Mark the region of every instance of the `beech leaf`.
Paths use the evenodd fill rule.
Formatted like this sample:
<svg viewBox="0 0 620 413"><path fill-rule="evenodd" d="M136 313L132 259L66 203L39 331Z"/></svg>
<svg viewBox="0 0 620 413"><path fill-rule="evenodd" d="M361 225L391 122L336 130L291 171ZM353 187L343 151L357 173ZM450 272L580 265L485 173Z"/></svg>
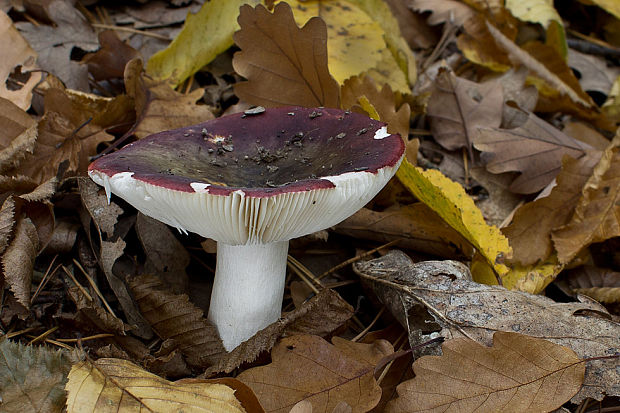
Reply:
<svg viewBox="0 0 620 413"><path fill-rule="evenodd" d="M518 171L522 174L512 182L510 190L514 192L526 194L538 192L549 184L560 171L562 159L566 154L576 159L582 156L589 146L565 134L530 112L527 122L515 129L479 128L473 146L486 153L481 156L486 163L487 170L493 173L500 173L512 171Z"/></svg>
<svg viewBox="0 0 620 413"><path fill-rule="evenodd" d="M488 348L466 338L450 340L442 345L443 356L425 356L415 361L413 367L416 377L397 386L399 397L388 404L386 412L454 411L463 412L498 411L551 411L560 407L579 391L583 381L586 365L571 349L544 340L510 332L496 332L493 336L493 346Z"/></svg>
<svg viewBox="0 0 620 413"><path fill-rule="evenodd" d="M190 302L188 296L174 294L167 290L158 277L150 275L144 275L130 280L130 287L142 314L159 337L164 340L173 339L175 347L185 356L189 366L205 368L216 363L225 350L215 327L204 318L201 310Z"/></svg>
<svg viewBox="0 0 620 413"><path fill-rule="evenodd" d="M146 371L126 360L109 358L102 358L95 361L85 360L74 365L69 373L66 388L68 393L66 405L68 413L86 413L93 412L102 413L123 411L128 412L154 411L159 412L199 412L206 411L226 413L245 412L242 401L235 397L235 389L216 381L188 379L171 382ZM244 395L252 397L251 392L246 390ZM235 384L236 387L246 387L241 384ZM235 379L228 379L230 383Z"/></svg>
<svg viewBox="0 0 620 413"><path fill-rule="evenodd" d="M19 163L26 155L33 150L37 136L37 122L23 110L8 100L0 97L0 127L3 132L0 136L0 173L4 173L8 169L17 167Z"/></svg>
<svg viewBox="0 0 620 413"><path fill-rule="evenodd" d="M298 335L282 339L272 350L272 363L264 366L249 369L241 373L237 378L254 390L259 400L267 412L286 413L300 401L307 400L312 403L313 412L331 412L338 403L344 401L356 412L368 411L379 402L381 391L373 376L377 357L367 357L369 350L376 355L385 356L394 352L390 345L378 349L371 344L355 343L356 348L353 352L342 343L337 344L339 340L332 345L319 337L307 335Z"/></svg>
<svg viewBox="0 0 620 413"><path fill-rule="evenodd" d="M339 85L331 76L327 64L327 33L325 23L319 18L312 18L300 29L295 22L290 6L285 3L279 3L271 14L262 4L253 8L247 5L242 6L238 19L241 30L234 34L235 43L242 49L234 56L233 63L236 72L245 77L248 81L235 84L235 93L242 99L250 103L267 107L294 105L309 107L339 107Z"/></svg>
<svg viewBox="0 0 620 413"><path fill-rule="evenodd" d="M48 412L59 413L63 411L66 397L64 387L67 375L71 367L70 358L66 352L58 350L52 350L43 346L29 346L3 338L0 342L0 404L2 412L9 413L38 412Z"/></svg>
<svg viewBox="0 0 620 413"><path fill-rule="evenodd" d="M8 246L2 257L2 262L4 277L11 290L20 304L27 308L30 308L30 293L34 262L39 250L39 240L36 227L29 218L24 217L18 220L15 230L14 238Z"/></svg>

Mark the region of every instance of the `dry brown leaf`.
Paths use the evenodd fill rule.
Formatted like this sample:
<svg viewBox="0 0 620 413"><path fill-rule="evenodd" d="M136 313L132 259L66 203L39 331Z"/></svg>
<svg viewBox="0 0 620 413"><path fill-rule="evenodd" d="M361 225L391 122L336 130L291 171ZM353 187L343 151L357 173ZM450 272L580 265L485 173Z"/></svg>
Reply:
<svg viewBox="0 0 620 413"><path fill-rule="evenodd" d="M26 110L30 107L32 98L32 90L42 78L42 73L30 73L26 81L19 79L23 84L20 85L15 79L11 79L11 73L15 72L24 74L36 68L36 62L37 54L24 39L16 29L10 17L2 11L0 11L0 54L2 57L2 62L0 65L0 98L6 99L10 101L22 110Z"/></svg>
<svg viewBox="0 0 620 413"><path fill-rule="evenodd" d="M85 55L82 62L87 64L90 73L96 81L105 80L115 78L123 78L126 64L133 59L139 57L139 53L132 47L120 40L120 39L114 30L106 30L99 33L98 37L101 47L97 52Z"/></svg>
<svg viewBox="0 0 620 413"><path fill-rule="evenodd" d="M168 290L158 277L151 275L144 275L130 280L130 287L142 314L159 337L164 340L173 339L174 343L173 349L178 349L185 357L188 364L194 367L205 368L215 364L225 351L216 328L203 317L203 311L191 303L187 295L180 295L174 294Z"/></svg>
<svg viewBox="0 0 620 413"><path fill-rule="evenodd" d="M103 358L96 361L85 360L74 365L69 373L66 387L67 393L67 412L72 413L140 412L144 411L167 412L202 412L206 411L222 413L245 412L244 404L257 409L251 411L260 411L260 407L249 389L240 390L245 386L236 382L234 388L228 386L237 380L227 379L222 382L196 379L188 379L170 382L144 370L129 361L118 359ZM234 396L245 397L245 403Z"/></svg>
<svg viewBox="0 0 620 413"><path fill-rule="evenodd" d="M381 258L354 264L353 268L365 281L369 282L379 298L403 325L409 327L411 345L419 344L439 334L447 339L467 337L485 345L491 345L493 333L497 331L517 332L530 336L549 340L553 343L572 348L581 359L616 354L620 327L601 305L592 301L581 303L557 303L547 297L509 290L502 287L480 284L472 281L468 269L461 263L450 261L430 261L413 264L410 258L401 252L393 250ZM605 396L620 395L620 358L604 360L592 360L587 363L584 385L571 401L577 404L588 397L600 400Z"/></svg>
<svg viewBox="0 0 620 413"><path fill-rule="evenodd" d="M121 320L114 315L110 313L97 302L90 300L77 286L72 286L67 289L67 294L77 307L77 314L81 317L83 321L94 326L97 332L104 332L111 333L123 336L132 328L127 325Z"/></svg>
<svg viewBox="0 0 620 413"><path fill-rule="evenodd" d="M513 192L526 194L538 192L548 185L560 171L562 158L566 155L577 158L582 156L589 146L566 135L545 121L530 113L527 121L519 127L514 129L479 128L474 140L474 146L479 150L483 151L482 158L485 162L487 170L493 173L500 173L512 171L518 171L522 174L512 182L510 188Z"/></svg>
<svg viewBox="0 0 620 413"><path fill-rule="evenodd" d="M428 104L427 113L430 118L431 131L435 140L445 148L451 150L466 148L472 157L472 147L478 128L483 127L495 128L500 126L502 119L503 91L500 83L493 81L479 84L456 76L451 70L442 68L439 72L433 85L431 98Z"/></svg>
<svg viewBox="0 0 620 413"><path fill-rule="evenodd" d="M567 224L553 232L552 238L561 263L568 263L584 248L593 243L605 241L610 238L620 236L620 130L609 148L605 150L599 162L594 168L593 172L585 184L573 215Z"/></svg>
<svg viewBox="0 0 620 413"><path fill-rule="evenodd" d="M411 111L408 103L398 102L397 97L388 84L384 84L382 88L378 90L376 85L370 76L355 76L346 80L341 89L341 103L343 108L348 109L356 108L364 113L362 108L360 99L366 98L378 114L381 121L387 123L390 133L397 133L406 141L408 141L409 131L409 122Z"/></svg>
<svg viewBox="0 0 620 413"><path fill-rule="evenodd" d="M398 22L402 37L406 40L409 46L412 50L417 49L426 49L431 47L438 42L438 34L430 28L424 22L424 18L419 14L413 12L411 5L404 1L396 0L387 0L386 2L390 8L394 16Z"/></svg>
<svg viewBox="0 0 620 413"><path fill-rule="evenodd" d="M428 24L435 25L448 22L454 25L461 26L469 19L475 15L475 11L465 3L454 0L445 0L441 1L433 0L409 0L409 7L419 12L426 12L430 10L431 14L427 20Z"/></svg>
<svg viewBox="0 0 620 413"><path fill-rule="evenodd" d="M579 72L580 75L579 80L581 87L584 91L593 91L608 95L616 78L620 75L620 68L616 67L608 67L606 59L602 56L598 56L582 53L569 48L567 56L567 63L569 67Z"/></svg>
<svg viewBox="0 0 620 413"><path fill-rule="evenodd" d="M127 92L135 101L136 123L133 128L133 133L140 138L159 132L196 124L215 118L209 106L196 104L203 96L204 90L199 88L187 94L176 92L166 81L155 81L144 75L142 61L137 58L128 63L125 69L125 85Z"/></svg>
<svg viewBox="0 0 620 413"><path fill-rule="evenodd" d="M88 178L81 177L77 180L82 202L100 232L108 238L112 237L114 233L114 228L118 220L118 216L122 214L123 210L115 202L109 202L107 197L103 192L101 187Z"/></svg>
<svg viewBox="0 0 620 413"><path fill-rule="evenodd" d="M98 47L98 41L95 33L85 17L69 2L62 0L52 0L41 3L45 13L55 25L35 24L28 22L22 22L15 24L21 33L32 47L38 54L37 63L42 69L59 77L68 88L83 91L89 91L87 67L70 59L73 49L78 48L84 51L95 51Z"/></svg>
<svg viewBox="0 0 620 413"><path fill-rule="evenodd" d="M456 258L473 254L473 250L470 244L459 234L442 220L438 215L425 205L420 202L412 205L391 209L381 212L363 208L339 224L334 227L334 231L354 238L371 239L379 242L386 243L401 238L403 239L397 243L400 248L405 248L447 258Z"/></svg>
<svg viewBox="0 0 620 413"><path fill-rule="evenodd" d="M14 237L6 249L2 257L2 262L4 278L8 285L20 304L27 308L30 308L30 293L34 262L39 249L39 240L36 228L29 218L24 217L17 220Z"/></svg>
<svg viewBox="0 0 620 413"><path fill-rule="evenodd" d="M609 269L587 265L572 269L564 272L562 279L574 293L583 294L593 298L598 301L604 303L620 303L620 272L616 272Z"/></svg>
<svg viewBox="0 0 620 413"><path fill-rule="evenodd" d="M300 29L295 22L290 6L285 3L278 3L272 15L262 4L253 8L247 5L241 7L238 21L241 29L232 36L236 44L242 49L234 55L233 66L237 73L245 77L248 81L235 84L235 92L241 99L256 105L268 107L294 105L309 107L339 107L339 86L329 73L327 62L327 32L325 24L320 18L312 18Z"/></svg>
<svg viewBox="0 0 620 413"><path fill-rule="evenodd" d="M35 120L23 110L8 100L0 97L0 128L3 132L0 135L0 173L4 173L8 169L15 168L28 152L32 152L37 136L37 124Z"/></svg>
<svg viewBox="0 0 620 413"><path fill-rule="evenodd" d="M486 25L486 17L482 14L478 13L466 20L463 26L463 32L457 37L457 46L462 51L464 56L471 61L487 67L497 72L502 72L513 67L507 53L491 40L491 35ZM514 40L517 34L517 30L512 17L506 10L502 15L500 20L493 19L496 24L502 23L502 33L508 38Z"/></svg>
<svg viewBox="0 0 620 413"><path fill-rule="evenodd" d="M270 351L278 339L284 334L303 334L326 335L332 332L354 315L353 308L334 291L329 289L323 289L315 296L297 309L285 314L281 319L260 331L247 341L242 343L231 352L222 357L217 366L208 369L206 374L212 374L222 372L228 373L246 362L254 361L262 351Z"/></svg>
<svg viewBox="0 0 620 413"><path fill-rule="evenodd" d="M4 253L9 244L9 242L13 229L15 222L14 215L15 217L15 202L13 197L8 197L3 203L0 209L0 254Z"/></svg>
<svg viewBox="0 0 620 413"><path fill-rule="evenodd" d="M294 405L303 400L312 402L313 412L331 412L338 403L344 401L356 412L368 411L379 402L381 391L373 376L375 365L358 356L368 351L369 344L355 343L357 350L351 358L350 349L342 350L337 345L332 345L317 336L299 335L283 339L272 349L272 363L268 365L249 369L241 373L238 378L254 390L260 402L267 412L288 412ZM384 349L383 356L390 354L394 350Z"/></svg>
<svg viewBox="0 0 620 413"><path fill-rule="evenodd" d="M555 49L538 42L531 42L523 48L520 47L495 27L487 21L486 26L497 45L510 55L515 64L519 64L528 68L532 74L544 81L549 86L546 88L539 87L539 91L553 93L568 97L575 104L581 106L582 109L594 109L595 106L592 100L581 88L578 81Z"/></svg>
<svg viewBox="0 0 620 413"><path fill-rule="evenodd" d="M144 215L138 212L135 225L135 229L146 255L146 261L144 265L144 272L147 274L154 274L159 276L168 285L172 287L172 291L176 293L182 293L186 292L188 281L188 277L185 270L190 262L190 258L189 254L183 245L174 235L168 226L154 219Z"/></svg>
<svg viewBox="0 0 620 413"><path fill-rule="evenodd" d="M99 111L105 111L111 108L123 98L113 100L109 99L94 107L89 107L74 99L64 90L53 88L46 91L44 104L47 111L38 124L38 136L33 153L27 155L12 174L23 174L41 182L57 175L59 165L64 161L68 161L67 170L72 173L85 172L89 162L89 157L97 154L97 147L100 143L113 140L113 136L105 132L105 128L95 118Z"/></svg>
<svg viewBox="0 0 620 413"><path fill-rule="evenodd" d="M485 347L472 340L462 338L447 341L442 346L443 356L425 356L415 361L413 367L416 377L397 386L399 397L388 404L386 412L454 411L467 412L499 411L506 412L536 412L551 411L560 407L579 391L584 378L585 364L571 349L544 340L509 332L496 332L493 337L493 347Z"/></svg>
<svg viewBox="0 0 620 413"><path fill-rule="evenodd" d="M551 191L549 195L523 205L516 212L510 225L501 230L508 237L510 244L513 248L513 256L511 261L524 265L531 265L545 260L554 252L551 240L551 231L567 223L574 210L584 185L600 157L601 153L589 153L578 160L567 156L563 161L562 169L556 180L557 184Z"/></svg>

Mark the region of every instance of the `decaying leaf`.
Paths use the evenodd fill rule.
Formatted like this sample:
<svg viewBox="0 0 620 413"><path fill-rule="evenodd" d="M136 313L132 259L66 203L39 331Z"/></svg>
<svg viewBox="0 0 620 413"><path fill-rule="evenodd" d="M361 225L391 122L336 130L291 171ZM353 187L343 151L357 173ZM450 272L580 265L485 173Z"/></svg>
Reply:
<svg viewBox="0 0 620 413"><path fill-rule="evenodd" d="M606 61L603 57L590 55L579 52L569 48L567 59L568 66L580 73L579 83L584 91L595 91L603 94L608 95L612 87L614 81L620 74L620 68L614 67L608 67Z"/></svg>
<svg viewBox="0 0 620 413"><path fill-rule="evenodd" d="M556 180L556 184L549 195L525 204L516 211L511 224L501 230L508 238L513 249L513 255L512 262L528 265L547 259L553 252L553 246L551 240L551 231L567 223L575 208L583 187L602 153L599 152L589 154L578 159L567 157L563 158L563 167Z"/></svg>
<svg viewBox="0 0 620 413"><path fill-rule="evenodd" d="M115 202L109 202L106 195L100 193L101 188L88 178L78 178L78 185L82 202L97 227L102 234L109 238L113 237L114 231L114 226L117 224L118 216L124 212Z"/></svg>
<svg viewBox="0 0 620 413"><path fill-rule="evenodd" d="M493 81L480 84L458 77L450 70L441 68L433 85L431 98L428 104L427 113L430 118L431 131L435 140L445 148L451 150L466 148L473 158L472 145L479 127L499 127L502 121L503 91L500 83Z"/></svg>
<svg viewBox="0 0 620 413"><path fill-rule="evenodd" d="M82 63L88 64L89 72L96 81L105 80L115 78L123 78L126 64L133 59L139 57L139 53L133 48L124 42L120 40L115 31L110 30L106 30L99 33L98 37L101 48L95 53L88 54L83 58Z"/></svg>
<svg viewBox="0 0 620 413"><path fill-rule="evenodd" d="M475 11L466 4L459 1L451 0L445 0L441 1L433 0L411 0L411 8L420 12L430 11L431 15L426 21L431 25L441 24L447 22L457 26L461 26L470 18L474 15Z"/></svg>
<svg viewBox="0 0 620 413"><path fill-rule="evenodd" d="M398 178L419 200L423 202L440 216L444 221L458 232L474 246L485 258L499 276L506 274L509 270L503 263L504 259L510 258L512 251L507 240L501 233L497 227L490 226L485 222L481 212L475 205L473 201L465 192L463 187L444 176L438 170L430 170L424 171L420 168L412 166L405 159L396 174Z"/></svg>
<svg viewBox="0 0 620 413"><path fill-rule="evenodd" d="M174 235L168 226L160 222L141 213L138 213L135 225L135 229L146 255L146 260L144 270L146 274L153 274L157 275L163 279L165 283L172 287L172 291L178 293L186 292L188 281L188 277L185 269L190 263L190 258L189 254L183 245Z"/></svg>
<svg viewBox="0 0 620 413"><path fill-rule="evenodd" d="M442 356L425 356L415 361L413 367L416 377L397 386L399 397L388 404L386 412L454 411L465 412L494 411L514 412L521 411L541 412L554 410L560 407L579 391L584 378L586 364L571 349L548 341L511 332L496 332L493 336L493 347L485 347L472 340L464 338L449 340L442 345Z"/></svg>
<svg viewBox="0 0 620 413"><path fill-rule="evenodd" d="M566 271L563 275L562 279L574 293L587 295L602 303L620 303L620 272L616 272L608 269L587 265Z"/></svg>
<svg viewBox="0 0 620 413"><path fill-rule="evenodd" d="M155 81L142 74L142 61L136 58L128 63L125 69L125 85L128 95L134 98L137 121L133 128L133 133L140 138L159 132L196 124L215 118L209 106L195 104L202 97L205 91L199 88L187 94L177 92L165 81Z"/></svg>
<svg viewBox="0 0 620 413"><path fill-rule="evenodd" d="M258 1L238 0L215 0L204 3L199 12L195 14L188 14L181 32L166 49L160 51L152 56L147 63L147 73L156 80L166 80L175 85L180 83L209 63L218 55L233 45L233 34L239 27L236 21L239 11L239 7L246 3L254 4ZM167 9L166 14L171 13Z"/></svg>
<svg viewBox="0 0 620 413"><path fill-rule="evenodd" d="M546 297L473 282L466 268L462 264L448 261L436 262L430 261L413 264L410 258L399 251L392 251L383 257L373 260L354 264L354 270L366 281L370 283L380 299L405 326L414 325L416 320L432 317L437 326L434 330L447 339L465 337L487 346L491 346L493 333L497 331L515 332L547 340L573 349L581 359L617 354L620 328L602 306L593 302L575 303L557 303ZM616 359L592 360L587 363L584 385L571 401L576 404L588 397L600 400L604 396L620 395L620 360ZM428 321L425 325L428 332L410 330L413 345L429 340Z"/></svg>
<svg viewBox="0 0 620 413"><path fill-rule="evenodd" d="M0 98L5 99L9 101L22 110L26 110L30 107L32 98L32 90L42 78L42 73L30 73L27 81L18 88L14 88L15 79L10 79L11 73L15 70L19 73L25 74L36 68L36 62L37 54L30 46L15 28L11 19L4 11L0 11L0 53L2 56L2 61L0 64ZM8 85L14 86L9 89Z"/></svg>
<svg viewBox="0 0 620 413"><path fill-rule="evenodd" d="M460 256L470 256L474 253L470 244L457 232L445 223L439 216L423 203L414 204L381 212L364 208L334 227L335 232L347 235L354 238L371 239L381 243L386 243L401 238L397 245L401 248L411 249L446 258L456 258Z"/></svg>
<svg viewBox="0 0 620 413"><path fill-rule="evenodd" d="M65 404L65 396L64 385L66 381L66 377L71 367L71 357L64 351L59 350L55 351L42 346L28 346L5 339L0 339L0 407L3 412L9 413L42 412L58 413L62 412Z"/></svg>
<svg viewBox="0 0 620 413"><path fill-rule="evenodd" d="M95 51L99 46L95 32L86 19L71 3L61 0L52 0L42 5L48 17L55 25L35 24L28 22L21 22L17 24L18 29L27 40L34 50L38 52L37 62L40 67L60 78L67 87L72 89L86 91L88 90L88 71L87 66L82 65L70 59L72 51L76 47L85 51Z"/></svg>
<svg viewBox="0 0 620 413"><path fill-rule="evenodd" d="M19 107L4 98L0 98L0 126L3 132L0 136L0 173L4 173L8 169L15 168L26 155L33 150L37 136L37 124L35 120Z"/></svg>
<svg viewBox="0 0 620 413"><path fill-rule="evenodd" d="M339 107L339 88L337 82L331 77L327 64L327 35L325 23L319 18L311 18L302 29L298 28L290 8L286 3L279 3L275 8L273 14L261 5L254 8L247 5L242 6L239 18L240 31L236 32L234 36L235 43L243 50L235 54L233 65L237 73L245 77L249 81L235 84L235 93L242 99L254 104L267 107L291 105L310 107Z"/></svg>
<svg viewBox="0 0 620 413"><path fill-rule="evenodd" d="M344 344L346 340L336 340L333 346L318 336L299 335L283 339L272 349L272 363L268 365L249 369L240 374L238 378L254 390L260 402L267 412L288 412L294 405L303 400L307 400L312 403L313 412L331 412L338 403L344 401L356 412L368 411L378 403L381 392L373 376L375 366L379 359L394 352L390 345L380 348L369 349L370 344L355 343L356 348L353 352L348 346L354 344ZM376 356L369 359L363 356L369 351Z"/></svg>
<svg viewBox="0 0 620 413"><path fill-rule="evenodd" d="M323 289L314 297L289 313L287 313L276 322L257 333L247 341L242 343L219 361L218 365L207 370L207 374L212 374L220 372L230 372L244 363L254 361L261 352L271 350L278 338L285 334L304 334L325 335L330 333L354 315L353 308L334 291L329 289Z"/></svg>
<svg viewBox="0 0 620 413"><path fill-rule="evenodd" d="M68 413L106 412L138 412L142 411L193 412L207 411L218 412L245 412L242 401L235 397L235 388L214 381L193 379L187 379L174 382L170 382L144 370L129 361L109 358L102 358L95 361L85 360L74 365L69 373L66 388L68 393L66 405ZM238 394L252 397L251 392L247 391ZM246 387L239 383L235 383L236 388ZM228 385L235 379L228 379Z"/></svg>
<svg viewBox="0 0 620 413"><path fill-rule="evenodd" d="M30 293L34 262L39 250L39 240L36 228L29 218L24 217L18 220L15 230L14 238L10 243L2 256L2 263L4 278L17 299L24 307L30 308Z"/></svg>
<svg viewBox="0 0 620 413"><path fill-rule="evenodd" d="M188 364L194 367L206 368L216 363L225 351L216 328L203 317L203 312L190 302L187 295L178 295L168 291L158 277L150 275L143 275L130 281L130 287L142 314L159 337L164 340L172 339L174 343L174 348L178 349L186 358Z"/></svg>
<svg viewBox="0 0 620 413"><path fill-rule="evenodd" d="M545 121L530 113L527 121L516 129L479 128L474 141L474 147L484 152L482 158L486 163L486 169L493 173L501 173L511 171L518 171L522 174L512 182L510 188L513 192L526 194L538 192L550 183L560 171L562 157L567 155L577 158L582 156L589 146L573 138L566 135Z"/></svg>
<svg viewBox="0 0 620 413"><path fill-rule="evenodd" d="M608 149L604 151L603 155L585 184L582 191L581 197L577 203L574 213L568 223L553 232L552 238L561 263L568 263L585 247L596 242L601 242L610 238L620 236L620 131Z"/></svg>

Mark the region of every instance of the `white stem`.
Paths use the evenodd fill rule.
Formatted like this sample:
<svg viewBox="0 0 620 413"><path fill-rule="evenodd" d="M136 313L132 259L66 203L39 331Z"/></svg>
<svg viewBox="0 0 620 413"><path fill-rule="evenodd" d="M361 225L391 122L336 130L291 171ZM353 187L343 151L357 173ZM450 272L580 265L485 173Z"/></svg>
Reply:
<svg viewBox="0 0 620 413"><path fill-rule="evenodd" d="M217 265L208 318L217 328L226 350L230 351L262 329L274 322L280 317L284 290L288 245L288 240L266 244L233 246L217 242Z"/></svg>

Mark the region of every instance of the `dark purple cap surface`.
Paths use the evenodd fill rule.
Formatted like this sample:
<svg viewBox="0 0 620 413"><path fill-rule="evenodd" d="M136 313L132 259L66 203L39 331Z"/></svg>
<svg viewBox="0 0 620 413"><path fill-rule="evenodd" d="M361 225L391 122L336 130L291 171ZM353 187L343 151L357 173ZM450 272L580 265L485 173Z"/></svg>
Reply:
<svg viewBox="0 0 620 413"><path fill-rule="evenodd" d="M364 171L374 173L387 166L393 166L400 161L404 152L404 143L399 135L391 135L375 140L375 133L386 125L362 115L337 109L286 107L260 110L255 114L240 113L222 117L193 126L159 133L145 138L93 162L89 168L111 176L121 172L133 172L133 178L158 186L185 192L195 192L190 183L210 184L208 192L215 195L227 195L240 188L247 196L262 197L284 193L334 187L333 183L320 177L336 176L347 172Z"/></svg>

